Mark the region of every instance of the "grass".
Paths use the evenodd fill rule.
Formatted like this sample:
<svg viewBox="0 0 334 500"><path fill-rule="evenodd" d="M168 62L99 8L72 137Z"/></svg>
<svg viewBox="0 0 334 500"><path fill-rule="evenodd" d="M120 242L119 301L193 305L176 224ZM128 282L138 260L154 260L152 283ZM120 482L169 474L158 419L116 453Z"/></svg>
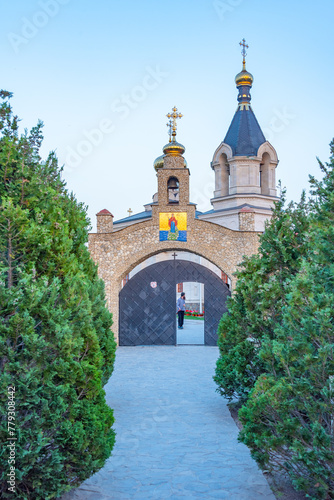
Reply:
<svg viewBox="0 0 334 500"><path fill-rule="evenodd" d="M184 317L185 319L196 320L204 321L204 316L200 317L191 316L187 316L185 315Z"/></svg>

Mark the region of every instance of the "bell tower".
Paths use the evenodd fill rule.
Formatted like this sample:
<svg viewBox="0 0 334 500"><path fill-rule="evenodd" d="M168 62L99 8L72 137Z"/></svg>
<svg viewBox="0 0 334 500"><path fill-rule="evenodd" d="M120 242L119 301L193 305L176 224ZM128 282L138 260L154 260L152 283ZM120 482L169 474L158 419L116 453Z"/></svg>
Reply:
<svg viewBox="0 0 334 500"><path fill-rule="evenodd" d="M238 106L224 140L215 151L211 165L215 175L215 191L211 202L213 210L199 218L214 222L234 230L244 230L263 231L266 220L271 217L271 210L277 198L276 185L276 169L278 162L277 154L273 147L265 138L251 106L251 90L254 78L246 69L246 43L244 38L240 43L242 50L242 71L236 75L235 81L238 92Z"/></svg>
<svg viewBox="0 0 334 500"><path fill-rule="evenodd" d="M157 173L158 187L158 191L154 198L155 203L152 206L152 213L153 217L160 212L167 212L171 213L186 212L195 218L195 204L190 203L189 198L189 180L190 172L184 157L185 147L176 141L177 129L177 120L184 116L174 107L171 113L166 114L169 120L167 124L169 131L169 142L163 148L163 155L157 158L154 163L154 167Z"/></svg>

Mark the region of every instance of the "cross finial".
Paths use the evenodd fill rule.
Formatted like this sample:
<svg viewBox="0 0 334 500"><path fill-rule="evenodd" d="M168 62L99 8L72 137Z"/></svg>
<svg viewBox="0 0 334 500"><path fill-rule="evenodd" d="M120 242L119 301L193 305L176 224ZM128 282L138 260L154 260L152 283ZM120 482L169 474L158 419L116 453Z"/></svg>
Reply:
<svg viewBox="0 0 334 500"><path fill-rule="evenodd" d="M173 124L172 120L170 119L167 124L169 137L169 143L173 142L172 141L172 138Z"/></svg>
<svg viewBox="0 0 334 500"><path fill-rule="evenodd" d="M167 126L170 126L171 135L173 139L173 141L175 141L177 126L177 119L180 119L184 116L180 113L178 113L178 111L176 107L175 106L172 110L172 113L169 113L166 115L169 120L170 120Z"/></svg>
<svg viewBox="0 0 334 500"><path fill-rule="evenodd" d="M129 214L129 218L131 216L133 212L131 208L129 208L128 212Z"/></svg>
<svg viewBox="0 0 334 500"><path fill-rule="evenodd" d="M243 57L243 66L245 70L245 59L247 54L246 49L250 48L249 47L246 43L245 39L243 38L239 45L242 46L242 50L241 53Z"/></svg>

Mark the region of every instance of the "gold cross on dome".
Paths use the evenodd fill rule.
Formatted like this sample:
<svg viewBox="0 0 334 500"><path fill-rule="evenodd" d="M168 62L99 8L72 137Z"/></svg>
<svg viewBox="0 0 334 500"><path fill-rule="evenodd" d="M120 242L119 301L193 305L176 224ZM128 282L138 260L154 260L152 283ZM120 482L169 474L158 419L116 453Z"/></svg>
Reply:
<svg viewBox="0 0 334 500"><path fill-rule="evenodd" d="M172 142L172 138L173 124L172 120L170 119L167 124L169 137L169 142Z"/></svg>
<svg viewBox="0 0 334 500"><path fill-rule="evenodd" d="M133 212L131 208L128 210L129 216L130 217L131 216Z"/></svg>
<svg viewBox="0 0 334 500"><path fill-rule="evenodd" d="M245 66L245 60L246 54L247 56L246 49L250 48L249 47L249 45L247 45L245 40L243 37L243 40L238 44L243 47L241 52L243 56L243 63Z"/></svg>
<svg viewBox="0 0 334 500"><path fill-rule="evenodd" d="M176 107L175 106L172 110L172 113L168 113L166 116L170 119L170 123L172 131L173 140L175 140L177 127L177 119L180 119L184 116L180 113L178 113L178 111Z"/></svg>

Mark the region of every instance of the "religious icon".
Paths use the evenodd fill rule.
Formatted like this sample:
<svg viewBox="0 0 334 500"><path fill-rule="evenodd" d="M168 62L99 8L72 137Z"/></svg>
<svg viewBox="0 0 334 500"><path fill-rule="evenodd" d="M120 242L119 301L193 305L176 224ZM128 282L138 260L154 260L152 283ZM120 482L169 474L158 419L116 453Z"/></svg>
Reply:
<svg viewBox="0 0 334 500"><path fill-rule="evenodd" d="M174 215L173 213L171 218L169 218L169 222L170 232L172 233L176 233L177 225L177 220Z"/></svg>
<svg viewBox="0 0 334 500"><path fill-rule="evenodd" d="M160 213L159 216L160 241L180 241L187 242L187 213Z"/></svg>

